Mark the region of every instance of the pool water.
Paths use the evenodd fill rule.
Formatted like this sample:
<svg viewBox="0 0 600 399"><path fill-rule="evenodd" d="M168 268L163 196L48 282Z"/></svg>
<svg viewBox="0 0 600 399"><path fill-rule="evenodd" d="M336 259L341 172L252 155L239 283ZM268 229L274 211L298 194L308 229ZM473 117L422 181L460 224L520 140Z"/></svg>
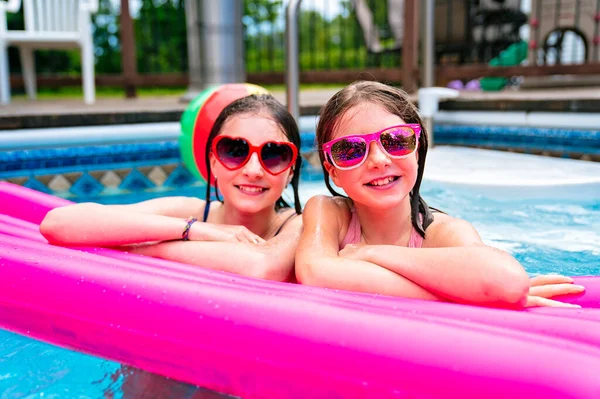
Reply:
<svg viewBox="0 0 600 399"><path fill-rule="evenodd" d="M600 275L600 197L575 201L506 201L495 201L482 197L468 197L440 187L432 188L425 184L423 196L430 206L436 207L455 217L464 219L472 223L486 244L500 248L512 254L525 268L530 275L545 273L558 273L566 275Z"/></svg>
<svg viewBox="0 0 600 399"><path fill-rule="evenodd" d="M543 201L496 201L477 195L466 195L435 184L425 182L421 194L429 204L453 216L465 219L473 224L486 243L508 251L520 261L531 275L543 273L558 273L568 275L600 275L600 198L583 198L579 200ZM212 392L98 358L59 348L4 331L0 331L0 398L204 398L227 397ZM326 192L322 183L302 182L302 202L312 195Z"/></svg>

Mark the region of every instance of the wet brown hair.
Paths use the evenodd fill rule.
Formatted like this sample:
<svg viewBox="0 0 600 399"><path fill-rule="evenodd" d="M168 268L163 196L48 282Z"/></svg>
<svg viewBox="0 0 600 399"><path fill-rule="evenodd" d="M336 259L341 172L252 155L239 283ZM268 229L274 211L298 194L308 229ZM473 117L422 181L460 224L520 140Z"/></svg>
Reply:
<svg viewBox="0 0 600 399"><path fill-rule="evenodd" d="M319 120L316 131L316 136L319 154L324 173L325 183L329 191L336 196L343 196L335 191L331 185L329 175L324 165L326 159L322 148L323 144L331 140L334 132L343 116L352 108L365 103L369 103L381 106L388 112L398 116L407 124L418 123L421 127L418 150L418 169L416 182L410 194L411 217L412 225L421 236L425 237L425 230L433 221L433 216L429 207L421 197L419 192L423 175L428 146L427 134L416 107L410 101L406 92L400 89L380 83L371 81L359 81L349 85L335 94L321 109L319 113ZM419 218L421 213L423 221Z"/></svg>

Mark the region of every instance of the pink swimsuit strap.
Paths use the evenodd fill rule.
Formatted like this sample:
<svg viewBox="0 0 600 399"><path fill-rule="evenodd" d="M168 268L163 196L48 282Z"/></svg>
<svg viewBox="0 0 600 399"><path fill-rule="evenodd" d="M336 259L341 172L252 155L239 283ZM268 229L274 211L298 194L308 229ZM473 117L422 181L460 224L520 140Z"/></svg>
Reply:
<svg viewBox="0 0 600 399"><path fill-rule="evenodd" d="M344 248L346 245L359 243L361 238L361 229L360 222L358 216L354 207L352 207L351 212L351 218L349 224L348 229L345 236L340 245L340 249ZM423 237L418 233L413 226L410 236L408 244L408 248L421 248L423 243ZM421 219L422 221L422 217L420 214Z"/></svg>
<svg viewBox="0 0 600 399"><path fill-rule="evenodd" d="M410 237L408 245L409 248L421 248L423 243L423 238L413 226L412 228ZM423 215L419 214L421 220L422 222L422 216Z"/></svg>
<svg viewBox="0 0 600 399"><path fill-rule="evenodd" d="M340 249L343 249L346 245L351 244L355 244L360 242L361 234L361 229L360 222L354 207L351 207L351 217L346 234L340 245Z"/></svg>

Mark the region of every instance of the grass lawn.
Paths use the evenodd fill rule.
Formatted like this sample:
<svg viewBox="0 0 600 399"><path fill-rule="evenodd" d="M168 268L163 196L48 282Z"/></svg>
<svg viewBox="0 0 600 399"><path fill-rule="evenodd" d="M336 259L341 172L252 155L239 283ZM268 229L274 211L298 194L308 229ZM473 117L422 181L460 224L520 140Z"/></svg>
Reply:
<svg viewBox="0 0 600 399"><path fill-rule="evenodd" d="M59 88L49 88L39 87L37 95L39 99L78 99L83 97L82 88L78 86L66 86ZM142 87L137 90L138 97L143 97L182 96L186 91L187 87ZM96 87L96 94L97 98L121 98L126 95L122 87ZM306 91L311 90L334 89L338 88L341 89L345 85L335 84L301 84L300 89ZM279 84L277 85L264 85L263 87L272 92L281 92L285 91L285 85ZM26 99L25 93L15 93L12 98L19 99Z"/></svg>

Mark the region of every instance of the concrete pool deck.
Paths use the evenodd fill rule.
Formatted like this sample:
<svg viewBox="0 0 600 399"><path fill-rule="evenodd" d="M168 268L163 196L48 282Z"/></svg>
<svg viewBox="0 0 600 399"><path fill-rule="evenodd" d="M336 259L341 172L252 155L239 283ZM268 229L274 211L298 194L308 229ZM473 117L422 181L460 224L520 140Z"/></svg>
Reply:
<svg viewBox="0 0 600 399"><path fill-rule="evenodd" d="M458 190L464 189L496 200L537 199L547 198L560 199L586 198L596 202L600 201L600 163L527 154L523 154L474 148L440 146L428 151L424 180L437 183Z"/></svg>
<svg viewBox="0 0 600 399"><path fill-rule="evenodd" d="M187 105L179 96L163 96L161 97L142 97L134 99L116 98L99 98L95 105L85 105L81 99L47 99L31 101L24 99L18 99L5 106L0 106L0 130L13 129L137 123L177 122ZM561 88L526 90L506 90L499 92L462 92L458 98L440 104L441 110L486 111L524 111L575 112L598 112L600 108L600 87L585 87L583 88ZM300 95L301 115L314 115L338 89L325 89L323 90L302 90ZM285 91L272 92L276 98L285 104ZM411 96L416 102L416 94Z"/></svg>

